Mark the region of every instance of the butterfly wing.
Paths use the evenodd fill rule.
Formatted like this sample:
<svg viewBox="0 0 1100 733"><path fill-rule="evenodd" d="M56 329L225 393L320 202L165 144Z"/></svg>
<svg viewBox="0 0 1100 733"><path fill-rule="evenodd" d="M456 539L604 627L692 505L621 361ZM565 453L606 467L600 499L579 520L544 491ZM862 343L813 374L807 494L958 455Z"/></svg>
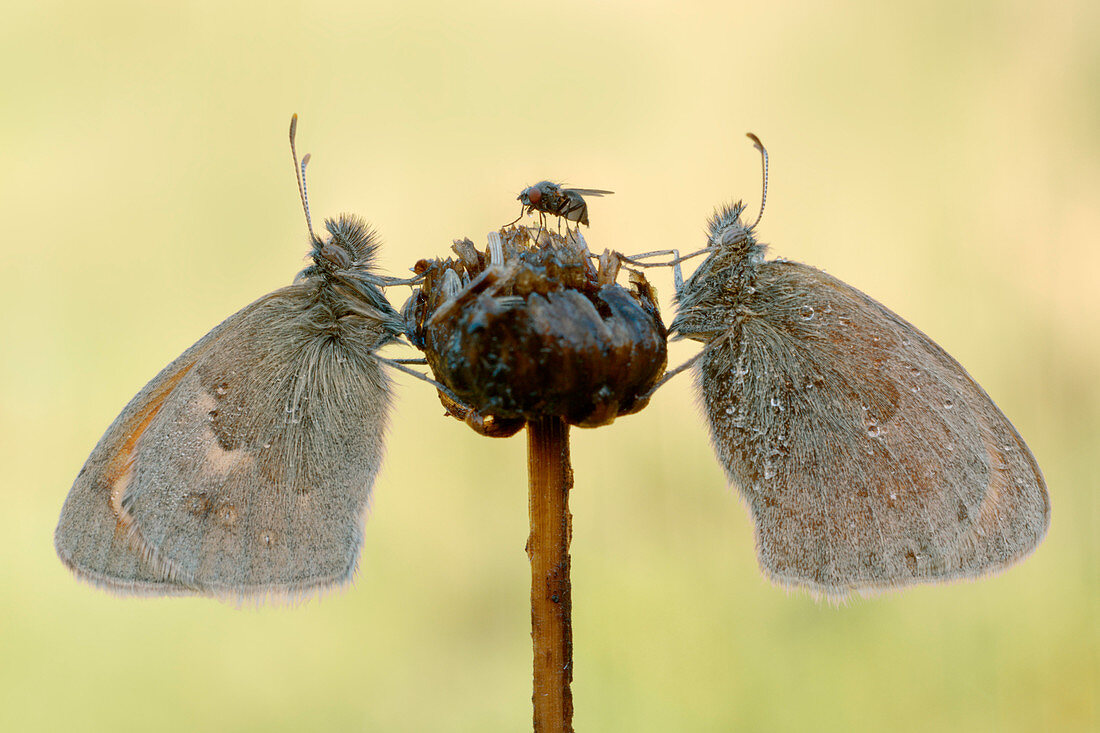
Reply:
<svg viewBox="0 0 1100 733"><path fill-rule="evenodd" d="M791 262L766 262L758 267L754 293L728 331L710 344L700 363L698 379L718 458L750 506L755 521L759 560L774 581L835 596L855 590L877 590L921 582L975 576L1008 566L1034 549L1049 525L1049 498L1036 461L1010 422L962 367L923 333L863 293L814 268Z"/></svg>
<svg viewBox="0 0 1100 733"><path fill-rule="evenodd" d="M172 396L173 390L219 337L242 317L243 311L228 318L161 371L130 402L107 430L82 468L64 504L55 533L55 547L60 559L79 577L120 593L163 595L188 592L186 587L177 585L174 574L163 564L154 561L152 551L135 530L132 519L122 508L123 491L133 470L136 446L150 424Z"/></svg>
<svg viewBox="0 0 1100 733"><path fill-rule="evenodd" d="M76 481L63 510L56 537L59 556L80 575L119 592L187 592L238 597L273 594L293 594L350 580L356 563L370 488L380 463L390 392L387 380L371 353L384 339L379 322L356 315L338 315L309 280L273 293L234 315L169 366L135 398L104 436Z"/></svg>

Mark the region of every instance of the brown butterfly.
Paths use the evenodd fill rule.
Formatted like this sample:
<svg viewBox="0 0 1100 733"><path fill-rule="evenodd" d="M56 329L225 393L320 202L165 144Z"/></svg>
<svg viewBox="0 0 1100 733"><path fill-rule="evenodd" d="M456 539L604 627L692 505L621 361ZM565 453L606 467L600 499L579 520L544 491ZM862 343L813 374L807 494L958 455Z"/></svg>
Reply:
<svg viewBox="0 0 1100 733"><path fill-rule="evenodd" d="M1014 427L970 375L929 337L872 298L814 267L782 260L766 260L753 225L742 220L743 204L720 208L709 222L708 257L677 292L679 311L669 331L705 343L696 375L718 459L749 505L755 521L758 559L773 581L839 598L853 591L874 591L916 583L972 577L1003 569L1033 551L1049 526L1050 505L1045 483L1035 459Z"/></svg>
<svg viewBox="0 0 1100 733"><path fill-rule="evenodd" d="M64 504L54 538L59 557L77 576L116 592L138 594L202 594L236 598L299 594L349 581L356 567L369 492L380 464L391 393L390 384L373 353L403 331L403 321L382 294L372 268L378 244L375 233L360 219L346 215L324 222L329 235L324 240L312 232L304 180L308 154L299 167L294 149L295 115L290 128L291 145L309 232L313 264L298 275L295 283L265 296L228 318L159 373L131 401L105 433L80 472Z"/></svg>

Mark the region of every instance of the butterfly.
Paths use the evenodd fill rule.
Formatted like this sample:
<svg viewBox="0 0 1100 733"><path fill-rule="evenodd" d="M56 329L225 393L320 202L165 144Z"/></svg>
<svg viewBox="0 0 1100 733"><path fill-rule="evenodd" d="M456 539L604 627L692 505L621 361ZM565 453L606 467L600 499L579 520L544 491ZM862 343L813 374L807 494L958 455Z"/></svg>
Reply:
<svg viewBox="0 0 1100 733"><path fill-rule="evenodd" d="M964 368L924 333L864 293L811 266L783 260L767 260L754 223L745 221L741 202L718 209L709 222L706 259L677 292L678 311L669 331L705 344L694 372L717 458L752 511L759 562L772 581L835 598L925 582L978 576L1005 568L1030 553L1043 538L1050 521L1050 501L1040 467L1015 428ZM762 154L766 197L766 151L751 134Z"/></svg>
<svg viewBox="0 0 1100 733"><path fill-rule="evenodd" d="M384 279L373 272L379 238L362 219L347 215L325 221L326 237L313 233L304 178L308 155L299 164L294 149L296 116L291 120L290 140L310 241L312 263L288 286L264 296L225 320L155 376L127 405L105 433L82 468L64 504L55 534L56 553L77 576L118 593L159 595L198 594L241 599L301 595L349 581L356 567L369 493L381 462L392 386L374 352L401 335L405 323L382 294Z"/></svg>

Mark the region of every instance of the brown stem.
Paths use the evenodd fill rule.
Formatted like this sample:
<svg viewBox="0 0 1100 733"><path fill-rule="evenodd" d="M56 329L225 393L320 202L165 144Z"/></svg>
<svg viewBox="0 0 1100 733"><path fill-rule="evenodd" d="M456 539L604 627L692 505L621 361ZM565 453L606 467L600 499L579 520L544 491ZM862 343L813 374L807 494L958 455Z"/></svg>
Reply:
<svg viewBox="0 0 1100 733"><path fill-rule="evenodd" d="M529 509L531 533L526 546L532 572L531 605L534 658L534 685L533 700L535 733L572 733L572 643L570 565L568 549L571 538L571 516L568 510L568 495L573 483L569 454L568 425L559 417L545 417L528 422Z"/></svg>

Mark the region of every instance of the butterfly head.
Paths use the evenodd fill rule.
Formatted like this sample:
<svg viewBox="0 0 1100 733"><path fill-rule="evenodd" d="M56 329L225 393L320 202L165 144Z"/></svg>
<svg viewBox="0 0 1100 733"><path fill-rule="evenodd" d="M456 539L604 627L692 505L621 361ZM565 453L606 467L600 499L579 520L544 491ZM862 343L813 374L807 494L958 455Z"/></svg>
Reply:
<svg viewBox="0 0 1100 733"><path fill-rule="evenodd" d="M312 249L310 254L316 267L327 274L338 277L341 272L349 271L370 272L379 247L377 233L364 221L355 215L344 214L335 219L327 219L324 225L330 236L322 237L311 235Z"/></svg>
<svg viewBox="0 0 1100 733"><path fill-rule="evenodd" d="M747 224L742 218L745 206L740 202L718 208L708 223L708 256L692 275L685 281L676 294L678 312L669 329L674 338L690 338L706 342L728 329L733 315L744 298L751 297L756 266L764 260L766 246L755 239L754 224Z"/></svg>
<svg viewBox="0 0 1100 733"><path fill-rule="evenodd" d="M731 205L726 205L715 211L708 223L708 247L713 248L717 256L723 259L759 261L766 247L755 240L755 223L749 226L742 218L745 207L741 201Z"/></svg>

